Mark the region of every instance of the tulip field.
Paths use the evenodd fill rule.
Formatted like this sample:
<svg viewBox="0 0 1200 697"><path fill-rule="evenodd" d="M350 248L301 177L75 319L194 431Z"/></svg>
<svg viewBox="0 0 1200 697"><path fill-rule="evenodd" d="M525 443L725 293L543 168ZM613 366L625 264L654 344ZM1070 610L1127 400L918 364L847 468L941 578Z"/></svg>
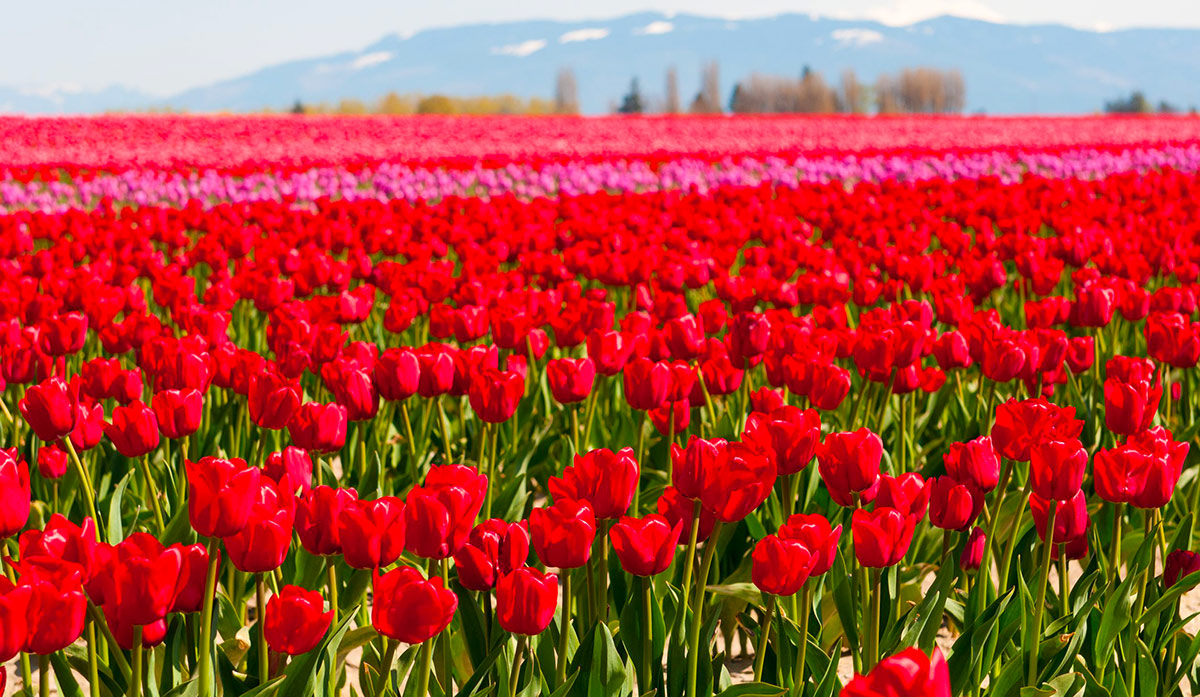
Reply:
<svg viewBox="0 0 1200 697"><path fill-rule="evenodd" d="M108 117L0 120L0 694L118 697L446 696L451 697L1040 697L1194 695L1200 677L1200 327L1200 119L1192 117L953 118L947 117Z"/></svg>

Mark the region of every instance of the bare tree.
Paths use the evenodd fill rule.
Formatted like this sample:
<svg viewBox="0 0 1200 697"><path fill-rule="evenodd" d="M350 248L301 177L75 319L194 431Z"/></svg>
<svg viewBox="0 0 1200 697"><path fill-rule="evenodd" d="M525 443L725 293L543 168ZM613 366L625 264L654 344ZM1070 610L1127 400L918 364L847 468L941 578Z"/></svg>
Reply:
<svg viewBox="0 0 1200 697"><path fill-rule="evenodd" d="M868 109L868 101L867 86L861 83L853 69L847 69L842 73L839 94L840 110L847 113L860 114L866 113Z"/></svg>
<svg viewBox="0 0 1200 697"><path fill-rule="evenodd" d="M876 79L875 87L876 109L879 114L890 114L901 113L902 109L896 81L891 75L881 74Z"/></svg>
<svg viewBox="0 0 1200 697"><path fill-rule="evenodd" d="M673 65L666 71L664 112L670 114L680 113L680 102L678 84L677 71Z"/></svg>
<svg viewBox="0 0 1200 697"><path fill-rule="evenodd" d="M692 113L709 114L721 113L720 80L718 63L714 61L704 66L702 71L701 88L692 103L691 108Z"/></svg>
<svg viewBox="0 0 1200 697"><path fill-rule="evenodd" d="M559 71L556 79L555 90L554 109L557 114L579 114L579 106L577 84L573 71L569 68L564 68Z"/></svg>

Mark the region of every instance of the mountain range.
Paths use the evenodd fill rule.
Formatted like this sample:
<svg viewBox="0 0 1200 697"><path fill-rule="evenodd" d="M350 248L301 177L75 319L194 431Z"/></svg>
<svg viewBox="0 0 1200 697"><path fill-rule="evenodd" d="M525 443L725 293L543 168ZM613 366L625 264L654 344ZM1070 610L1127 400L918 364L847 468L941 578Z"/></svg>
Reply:
<svg viewBox="0 0 1200 697"><path fill-rule="evenodd" d="M255 70L236 78L182 91L164 99L117 86L97 92L78 90L22 90L0 87L0 111L32 113L92 113L111 109L172 108L196 112L286 109L296 100L334 103L346 97L373 100L389 92L471 96L507 93L523 96L551 96L557 72L567 66L576 74L581 107L585 113L608 113L636 78L648 99L662 98L665 71L676 66L681 96L686 104L698 90L702 65L712 60L719 63L725 99L738 79L753 73L798 76L805 67L820 71L833 83L844 69L853 68L864 82L905 67L959 68L966 80L968 112L1007 113L1085 113L1099 110L1105 101L1141 89L1152 101L1165 100L1182 108L1200 104L1200 29L1133 29L1105 32L1083 30L1060 25L1011 25L944 15L906 26L796 14L737 20L682 14L640 13L596 21L520 21L423 30L408 36L391 34L359 50L287 62Z"/></svg>

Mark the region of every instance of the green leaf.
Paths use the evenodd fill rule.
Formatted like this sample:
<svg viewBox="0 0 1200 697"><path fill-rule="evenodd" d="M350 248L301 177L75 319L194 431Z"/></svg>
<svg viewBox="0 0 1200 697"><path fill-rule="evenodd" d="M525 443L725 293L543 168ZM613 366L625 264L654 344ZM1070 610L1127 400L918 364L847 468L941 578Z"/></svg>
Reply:
<svg viewBox="0 0 1200 697"><path fill-rule="evenodd" d="M282 696L314 694L318 663L325 654L327 648L339 646L355 616L350 614L342 620L336 629L327 635L320 645L304 655L293 658L283 673L284 679L279 688L278 694Z"/></svg>
<svg viewBox="0 0 1200 697"><path fill-rule="evenodd" d="M161 697L197 697L199 688L198 679L192 679L182 684L178 685L169 691L162 694Z"/></svg>
<svg viewBox="0 0 1200 697"><path fill-rule="evenodd" d="M774 697L778 695L782 695L786 690L778 686L760 682L750 682L734 685L720 692L716 697Z"/></svg>
<svg viewBox="0 0 1200 697"><path fill-rule="evenodd" d="M762 594L753 583L730 583L722 585L711 585L707 586L707 590L717 595L735 598L752 605L762 608L765 604Z"/></svg>
<svg viewBox="0 0 1200 697"><path fill-rule="evenodd" d="M1134 581L1139 578L1139 574L1130 573L1117 587L1114 591L1107 594L1102 605L1102 616L1100 626L1097 632L1096 641L1094 652L1096 657L1106 657L1112 654L1113 647L1120 633L1131 620L1131 591Z"/></svg>
<svg viewBox="0 0 1200 697"><path fill-rule="evenodd" d="M1182 578L1168 590L1161 597L1142 613L1137 622L1139 626L1144 625L1165 610L1172 607L1177 599L1200 583L1200 572L1194 572Z"/></svg>
<svg viewBox="0 0 1200 697"><path fill-rule="evenodd" d="M619 697L624 687L626 675L625 667L608 628L604 622L596 623L592 633L591 652L584 652L582 646L576 657L579 665L573 667L588 677L585 695L589 697ZM577 688L581 685L576 683Z"/></svg>
<svg viewBox="0 0 1200 697"><path fill-rule="evenodd" d="M55 675L59 690L59 694L63 697L83 697L84 693L80 687L66 659L61 652L54 652L47 657L43 656L41 660L49 659Z"/></svg>
<svg viewBox="0 0 1200 697"><path fill-rule="evenodd" d="M806 676L813 662L823 657L826 658L826 666L820 680L816 682L814 697L832 697L835 691L840 690L841 685L837 675L838 661L825 656L818 646L810 642L806 655ZM841 641L839 638L829 655L838 658L841 654Z"/></svg>
<svg viewBox="0 0 1200 697"><path fill-rule="evenodd" d="M121 509L123 496L135 471L130 470L121 480L116 487L109 502L108 517L108 538L110 544L117 544L125 538L121 516Z"/></svg>
<svg viewBox="0 0 1200 697"><path fill-rule="evenodd" d="M1010 588L976 617L971 617L958 638L953 645L951 653L947 660L950 672L952 688L955 695L961 694L973 686L972 679L976 666L983 660L984 648L995 635L998 623L1007 607L1015 596L1015 589Z"/></svg>

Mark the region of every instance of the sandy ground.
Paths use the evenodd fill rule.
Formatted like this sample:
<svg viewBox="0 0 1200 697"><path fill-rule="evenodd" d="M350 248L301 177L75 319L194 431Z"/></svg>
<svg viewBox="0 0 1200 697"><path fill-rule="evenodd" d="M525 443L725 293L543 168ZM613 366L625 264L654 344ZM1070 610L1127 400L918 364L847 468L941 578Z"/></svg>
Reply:
<svg viewBox="0 0 1200 697"><path fill-rule="evenodd" d="M753 637L735 636L734 649L728 667L734 684L753 681ZM8 697L19 694L20 682L18 663L14 660L7 663L8 680L1 697ZM1200 613L1200 587L1184 595L1181 601L1181 616ZM357 686L357 675L361 662L361 651L354 651L347 657L347 668L350 673L349 684ZM839 676L844 684L853 676L852 660L848 654L844 654L839 662ZM943 651L948 651L956 638L943 626L936 640ZM1193 634L1200 631L1200 616L1186 625L1186 632ZM1081 570L1078 564L1073 563L1069 569L1072 582L1077 578ZM76 678L86 691L86 682L83 676L76 674ZM1184 697L1190 697L1190 686L1185 683L1183 689ZM724 637L717 636L717 646L724 648ZM33 668L36 682L37 662L33 656ZM927 585L932 583L932 575L925 580ZM58 694L57 689L52 689L50 694ZM350 695L349 689L343 694ZM1051 582L1057 584L1053 577Z"/></svg>

